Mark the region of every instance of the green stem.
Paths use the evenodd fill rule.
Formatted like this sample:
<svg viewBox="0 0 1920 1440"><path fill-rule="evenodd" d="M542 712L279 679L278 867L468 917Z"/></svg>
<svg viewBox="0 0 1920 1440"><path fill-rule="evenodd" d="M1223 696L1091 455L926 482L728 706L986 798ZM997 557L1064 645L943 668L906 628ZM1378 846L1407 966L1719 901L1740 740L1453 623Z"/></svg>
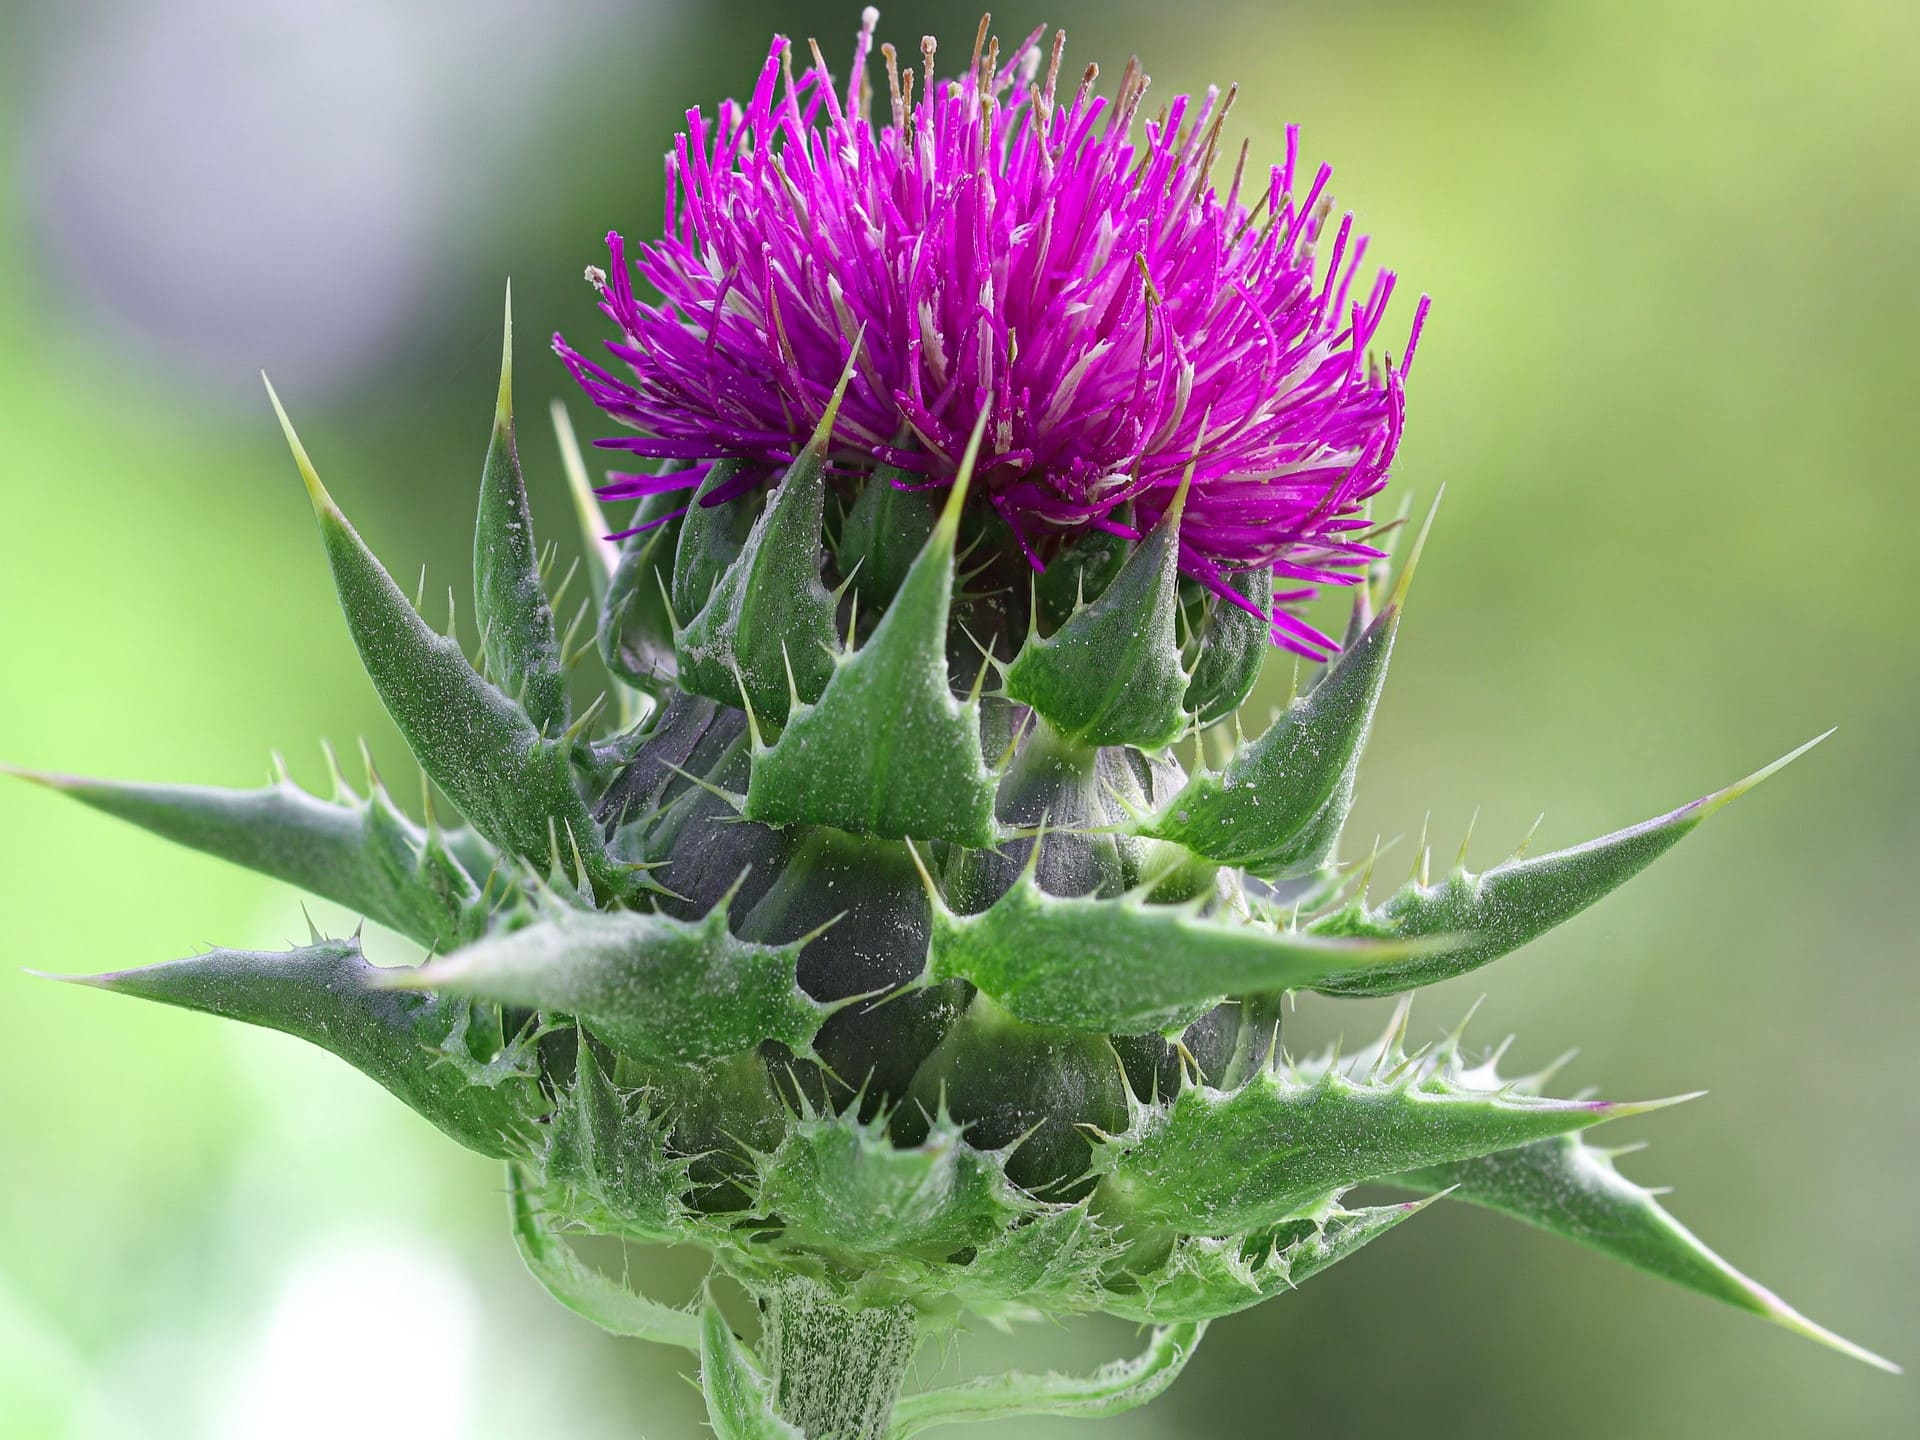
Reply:
<svg viewBox="0 0 1920 1440"><path fill-rule="evenodd" d="M777 1410L810 1440L883 1440L908 1366L920 1340L918 1319L910 1305L854 1308L822 1283L792 1275L777 1282L768 1304L764 1353L774 1372Z"/></svg>
<svg viewBox="0 0 1920 1440"><path fill-rule="evenodd" d="M1148 1348L1135 1359L1112 1362L1091 1376L1035 1375L1015 1373L983 1378L955 1387L916 1394L900 1402L894 1417L893 1440L904 1440L934 1426L1042 1415L1098 1418L1127 1412L1157 1398L1178 1378L1206 1331L1207 1321L1160 1326L1154 1330Z"/></svg>

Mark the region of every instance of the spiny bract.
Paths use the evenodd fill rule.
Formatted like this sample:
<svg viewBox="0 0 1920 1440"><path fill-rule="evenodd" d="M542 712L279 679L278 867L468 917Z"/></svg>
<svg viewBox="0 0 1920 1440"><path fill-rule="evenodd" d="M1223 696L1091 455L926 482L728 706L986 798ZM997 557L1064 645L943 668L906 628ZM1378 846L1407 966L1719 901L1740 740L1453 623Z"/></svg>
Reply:
<svg viewBox="0 0 1920 1440"><path fill-rule="evenodd" d="M529 1267L562 1302L609 1329L693 1350L720 1435L857 1440L1021 1413L1103 1416L1148 1401L1174 1380L1210 1322L1294 1287L1444 1196L1495 1208L1868 1359L1723 1263L1583 1135L1652 1105L1546 1098L1543 1076L1509 1078L1447 1041L1408 1053L1404 1002L1385 1038L1353 1058L1294 1059L1279 1043L1284 995L1401 995L1503 956L1612 891L1775 767L1665 815L1574 849L1411 882L1381 901L1335 852L1420 544L1389 589L1385 526L1359 536L1354 615L1338 660L1251 742L1236 721L1265 656L1276 607L1266 566L1231 576L1193 567L1182 524L1207 492L1189 464L1156 494L1143 529L1057 526L1037 580L1006 504L1007 445L989 438L1006 395L979 405L945 485L914 489L898 452L865 464L839 428L867 351L849 334L809 434L763 482L727 434L703 452L693 505L655 485L617 546L559 416L587 541L591 609L561 634L523 488L510 403L511 325L473 547L480 655L429 628L344 518L288 425L351 632L381 699L460 828L404 816L377 780L316 799L286 779L243 793L38 777L88 804L349 906L434 953L421 968L374 968L356 936L273 955L222 950L88 983L283 1030L332 1049L463 1144L508 1163L513 1229ZM1014 1375L899 1397L915 1347L973 1314L998 1322L1100 1311L1154 1327L1142 1355L1086 1378ZM710 1297L688 1310L646 1298L581 1261L565 1232L700 1245L766 1312L757 1351L733 1334ZM595 649L615 683L582 709L577 662ZM1175 751L1207 729L1225 763L1187 774ZM1363 1183L1424 1198L1350 1207ZM1283 265L1314 264L1287 220ZM980 117L979 86L941 96ZM598 642L573 645L590 612Z"/></svg>

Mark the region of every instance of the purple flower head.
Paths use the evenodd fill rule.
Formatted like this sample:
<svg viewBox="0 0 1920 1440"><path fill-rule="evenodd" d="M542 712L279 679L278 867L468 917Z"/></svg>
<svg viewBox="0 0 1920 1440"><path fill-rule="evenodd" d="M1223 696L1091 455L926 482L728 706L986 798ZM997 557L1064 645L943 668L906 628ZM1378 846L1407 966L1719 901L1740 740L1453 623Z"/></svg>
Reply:
<svg viewBox="0 0 1920 1440"><path fill-rule="evenodd" d="M1232 91L1176 98L1154 119L1139 123L1149 78L1130 63L1113 98L1094 94L1095 66L1069 92L1062 88L1063 35L1036 31L1003 63L983 24L972 67L960 80L934 79L935 41L923 40L918 72L883 45L889 114L876 124L867 72L877 13L868 9L844 93L819 58L796 80L790 43L776 38L749 103L693 112L668 159L664 234L631 254L615 233L600 307L623 333L607 347L628 375L592 363L555 336L556 349L596 404L641 433L598 443L636 455L696 462L667 476L614 475L609 499L692 489L715 459L746 460L743 486L782 467L820 419L851 354L856 368L832 435L836 465L908 471L894 483L946 486L983 411L988 421L974 490L998 511L1037 567L1069 536L1098 529L1135 538L1164 514L1191 471L1181 530L1181 571L1242 605L1226 576L1268 566L1276 575L1275 642L1314 656L1338 647L1285 608L1325 584L1351 583L1369 558L1363 502L1383 487L1403 428L1404 379L1427 305L1421 300L1401 364L1369 357L1395 283L1389 271L1355 287L1367 245L1347 215L1329 235L1328 167L1301 174L1296 128L1262 186L1248 171L1246 146L1223 192L1214 179ZM635 273L659 299L635 296Z"/></svg>

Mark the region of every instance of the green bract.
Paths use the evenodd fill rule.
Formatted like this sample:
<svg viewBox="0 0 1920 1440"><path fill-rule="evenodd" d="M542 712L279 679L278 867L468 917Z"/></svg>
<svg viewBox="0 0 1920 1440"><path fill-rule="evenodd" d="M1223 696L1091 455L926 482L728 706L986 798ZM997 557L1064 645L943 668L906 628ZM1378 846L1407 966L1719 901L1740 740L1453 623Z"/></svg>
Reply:
<svg viewBox="0 0 1920 1440"><path fill-rule="evenodd" d="M466 1146L508 1162L513 1230L529 1267L562 1302L605 1328L693 1351L719 1435L857 1440L1020 1414L1104 1416L1150 1400L1174 1380L1211 1321L1290 1290L1431 1203L1348 1204L1366 1183L1492 1207L1871 1360L1726 1265L1583 1138L1586 1129L1654 1106L1551 1098L1446 1044L1407 1054L1404 1005L1383 1040L1347 1061L1291 1059L1279 1041L1283 994L1393 994L1461 974L1516 948L1607 894L1772 769L1655 820L1567 851L1416 882L1376 902L1336 864L1336 845L1398 630L1417 544L1396 587L1364 586L1346 653L1277 720L1213 771L1185 772L1175 751L1201 728L1233 720L1265 653L1262 626L1177 575L1178 504L1135 546L1100 536L1068 551L1037 586L989 508L966 504L969 465L939 506L877 473L860 487L826 465L833 413L776 482L638 532L614 548L572 451L611 703L575 704L586 677L556 628L531 527L504 372L473 550L480 656L428 628L353 530L288 428L354 640L389 712L461 829L404 817L378 782L319 800L286 781L240 793L38 777L90 805L356 909L434 952L419 969L371 967L356 940L323 940L285 955L220 951L86 983L284 1030L335 1051ZM1100 1311L1155 1326L1139 1356L1087 1378L1018 1374L898 1398L915 1348L972 1314L1002 1321ZM573 1253L569 1231L702 1246L766 1313L757 1348L738 1338L709 1297L688 1311L642 1297Z"/></svg>

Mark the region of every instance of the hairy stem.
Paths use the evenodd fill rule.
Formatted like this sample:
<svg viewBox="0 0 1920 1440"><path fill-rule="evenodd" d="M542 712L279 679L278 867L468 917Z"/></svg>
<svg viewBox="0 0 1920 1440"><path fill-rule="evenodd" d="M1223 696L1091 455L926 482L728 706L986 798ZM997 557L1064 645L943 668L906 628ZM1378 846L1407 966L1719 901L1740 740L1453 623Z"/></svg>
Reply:
<svg viewBox="0 0 1920 1440"><path fill-rule="evenodd" d="M910 1306L853 1308L818 1281L791 1275L779 1281L768 1298L765 1353L775 1375L777 1410L810 1440L883 1440L907 1369L920 1339L918 1318Z"/></svg>

